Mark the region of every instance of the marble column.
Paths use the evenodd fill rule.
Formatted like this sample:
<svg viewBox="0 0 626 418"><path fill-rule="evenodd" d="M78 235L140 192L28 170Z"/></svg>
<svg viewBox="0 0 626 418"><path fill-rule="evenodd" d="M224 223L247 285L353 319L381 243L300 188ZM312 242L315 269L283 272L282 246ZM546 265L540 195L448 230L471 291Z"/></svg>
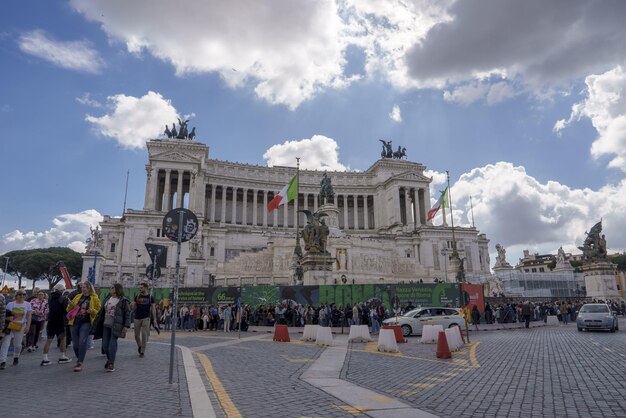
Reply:
<svg viewBox="0 0 626 418"><path fill-rule="evenodd" d="M247 199L248 189L244 188L243 191L243 206L242 221L242 225L247 225L247 213L248 215L247 206Z"/></svg>
<svg viewBox="0 0 626 418"><path fill-rule="evenodd" d="M177 196L176 207L179 208L183 207L183 179L184 171L182 170L178 170L177 192Z"/></svg>
<svg viewBox="0 0 626 418"><path fill-rule="evenodd" d="M357 230L359 229L358 209L358 195L353 195L354 206L353 210L354 216L354 229Z"/></svg>
<svg viewBox="0 0 626 418"><path fill-rule="evenodd" d="M211 195L210 216L210 222L215 222L215 218L216 200L216 185L212 183L211 188Z"/></svg>
<svg viewBox="0 0 626 418"><path fill-rule="evenodd" d="M369 225L368 203L368 195L363 195L363 200L364 206L363 204L364 216L364 226L366 230L370 228Z"/></svg>
<svg viewBox="0 0 626 418"><path fill-rule="evenodd" d="M318 208L318 194L313 194L314 198L314 212L317 212Z"/></svg>
<svg viewBox="0 0 626 418"><path fill-rule="evenodd" d="M258 207L257 209L258 203L258 191L257 189L253 189L253 220L252 225L257 227L258 223Z"/></svg>
<svg viewBox="0 0 626 418"><path fill-rule="evenodd" d="M410 193L410 188L406 187L404 188L405 200L405 212L406 224L411 230L412 228L413 221L412 216L412 209Z"/></svg>
<svg viewBox="0 0 626 418"><path fill-rule="evenodd" d="M171 171L170 169L166 169L165 182L164 190L163 205L162 209L165 213L172 209L170 205L171 199L170 200L171 186Z"/></svg>
<svg viewBox="0 0 626 418"><path fill-rule="evenodd" d="M223 185L222 186L222 197L221 208L220 221L222 224L226 223L226 202L227 190L227 186Z"/></svg>
<svg viewBox="0 0 626 418"><path fill-rule="evenodd" d="M237 222L237 217L236 219L237 213L237 196L238 188L233 186L232 191L232 197L231 204L232 202L231 224L236 224Z"/></svg>
<svg viewBox="0 0 626 418"><path fill-rule="evenodd" d="M349 219L348 202L348 195L344 193L343 197L344 213L344 224L343 228L346 230L349 229L350 225Z"/></svg>
<svg viewBox="0 0 626 418"><path fill-rule="evenodd" d="M261 193L263 193L263 209L262 207L263 213L263 226L267 228L268 222L268 213L267 209L268 201L268 192L269 191L265 190Z"/></svg>

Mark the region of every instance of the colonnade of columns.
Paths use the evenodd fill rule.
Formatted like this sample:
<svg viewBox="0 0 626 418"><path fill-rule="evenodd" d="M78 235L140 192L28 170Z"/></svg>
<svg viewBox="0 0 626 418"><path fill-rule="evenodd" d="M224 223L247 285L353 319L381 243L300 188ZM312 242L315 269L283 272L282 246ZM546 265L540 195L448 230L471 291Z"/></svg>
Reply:
<svg viewBox="0 0 626 418"><path fill-rule="evenodd" d="M207 184L206 189L204 207L204 212L208 221L226 224L233 224L270 227L294 227L297 221L303 227L306 223L306 217L295 212L293 204L281 206L268 214L267 205L274 197L276 192L267 190L225 185ZM372 229L376 227L374 219L374 196L362 194L337 194L332 202L339 210L339 225L340 229L357 230ZM317 193L299 193L298 208L316 212L321 205Z"/></svg>
<svg viewBox="0 0 626 418"><path fill-rule="evenodd" d="M429 194L425 188L400 187L398 190L398 204L399 218L402 224L414 228L420 225L426 224L426 200Z"/></svg>
<svg viewBox="0 0 626 418"><path fill-rule="evenodd" d="M191 174L189 171L173 169L160 169L151 174L154 176L150 185L150 193L148 198L151 208L157 210L166 212L174 208L183 207L188 207L191 200L192 191L190 185Z"/></svg>

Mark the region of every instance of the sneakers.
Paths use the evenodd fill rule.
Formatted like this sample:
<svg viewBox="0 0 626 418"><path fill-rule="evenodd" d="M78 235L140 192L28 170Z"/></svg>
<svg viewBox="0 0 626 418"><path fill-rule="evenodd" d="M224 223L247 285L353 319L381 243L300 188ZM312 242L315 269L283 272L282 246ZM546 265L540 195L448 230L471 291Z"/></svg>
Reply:
<svg viewBox="0 0 626 418"><path fill-rule="evenodd" d="M17 366L19 363L19 359L18 357L14 357L13 362L13 366Z"/></svg>
<svg viewBox="0 0 626 418"><path fill-rule="evenodd" d="M139 356L142 357L144 357L144 353L142 352L140 352Z"/></svg>
<svg viewBox="0 0 626 418"><path fill-rule="evenodd" d="M138 352L140 357L144 357L144 353L141 351L141 347L138 347Z"/></svg>
<svg viewBox="0 0 626 418"><path fill-rule="evenodd" d="M82 365L81 363L77 363L73 370L75 372L81 372L82 370Z"/></svg>
<svg viewBox="0 0 626 418"><path fill-rule="evenodd" d="M0 365L0 369L2 369L2 370L6 368L6 362L1 362Z"/></svg>
<svg viewBox="0 0 626 418"><path fill-rule="evenodd" d="M107 372L114 372L115 370L114 365L113 363L109 363L107 368L106 371Z"/></svg>
<svg viewBox="0 0 626 418"><path fill-rule="evenodd" d="M58 363L60 364L64 364L68 363L72 361L72 359L65 357L61 357L63 358L59 358Z"/></svg>
<svg viewBox="0 0 626 418"><path fill-rule="evenodd" d="M108 370L110 363L111 365L110 361L107 360L104 366L104 369L107 370Z"/></svg>
<svg viewBox="0 0 626 418"><path fill-rule="evenodd" d="M42 363L41 361L40 366L48 366L52 363L48 360L42 360Z"/></svg>

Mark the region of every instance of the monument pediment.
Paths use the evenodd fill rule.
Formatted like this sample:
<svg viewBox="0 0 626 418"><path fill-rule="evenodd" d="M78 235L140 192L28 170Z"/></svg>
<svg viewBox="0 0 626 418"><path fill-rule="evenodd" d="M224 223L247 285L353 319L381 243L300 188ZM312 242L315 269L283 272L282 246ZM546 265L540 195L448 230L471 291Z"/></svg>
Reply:
<svg viewBox="0 0 626 418"><path fill-rule="evenodd" d="M170 151L157 154L152 156L152 160L172 161L191 162L199 162L199 158L195 156L185 153L177 151Z"/></svg>
<svg viewBox="0 0 626 418"><path fill-rule="evenodd" d="M413 171L409 171L397 175L397 176L392 177L391 179L396 180L407 180L414 181L416 180L430 183L431 182L431 178L425 176L420 174Z"/></svg>

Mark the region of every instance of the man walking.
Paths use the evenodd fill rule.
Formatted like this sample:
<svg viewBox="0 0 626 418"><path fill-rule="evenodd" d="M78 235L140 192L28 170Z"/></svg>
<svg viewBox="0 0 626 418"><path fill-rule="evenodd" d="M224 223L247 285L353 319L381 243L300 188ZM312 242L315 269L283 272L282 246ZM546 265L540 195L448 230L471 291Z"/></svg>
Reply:
<svg viewBox="0 0 626 418"><path fill-rule="evenodd" d="M533 309L529 301L526 301L522 306L522 315L524 319L525 323L525 328L529 328L529 325Z"/></svg>
<svg viewBox="0 0 626 418"><path fill-rule="evenodd" d="M135 338L138 348L139 357L144 357L146 347L148 340L148 335L150 324L150 318L153 318L156 324L156 312L153 298L148 293L148 283L142 282L139 286L140 293L136 296L132 305L132 309L134 312L134 330Z"/></svg>
<svg viewBox="0 0 626 418"><path fill-rule="evenodd" d="M65 322L67 299L62 295L65 288L63 284L59 283L54 288L50 296L48 305L49 307L48 320L46 329L47 337L43 350L43 359L40 366L47 366L51 364L48 357L49 348L56 335L59 345L61 354L58 363L63 364L71 362L71 359L66 356L66 343Z"/></svg>

